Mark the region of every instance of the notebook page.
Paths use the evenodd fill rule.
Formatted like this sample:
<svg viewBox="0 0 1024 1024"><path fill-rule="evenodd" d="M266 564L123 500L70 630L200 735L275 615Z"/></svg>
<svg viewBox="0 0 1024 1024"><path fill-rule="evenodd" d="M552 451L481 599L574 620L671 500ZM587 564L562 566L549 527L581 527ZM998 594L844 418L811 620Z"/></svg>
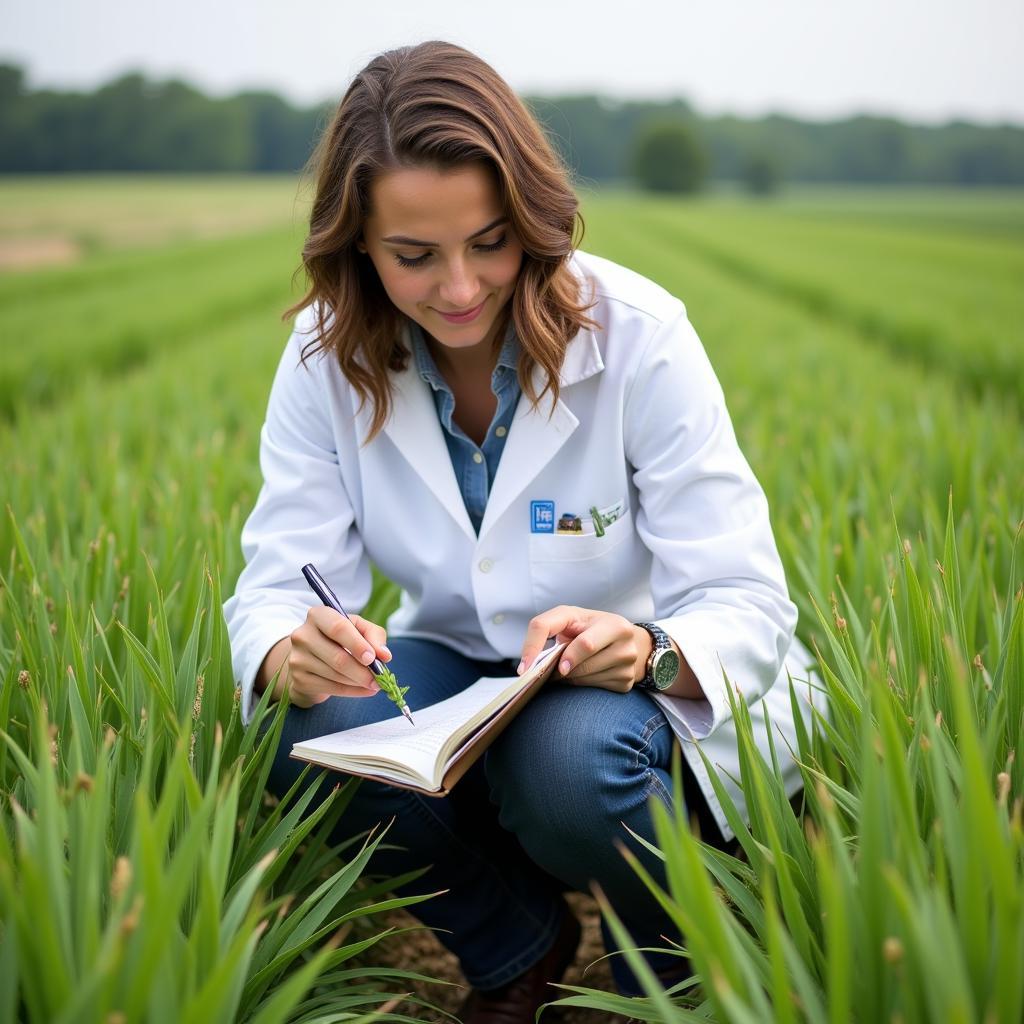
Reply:
<svg viewBox="0 0 1024 1024"><path fill-rule="evenodd" d="M517 691L527 686L556 652L564 648L564 643L542 652L528 671L522 677L483 677L459 693L439 703L420 709L412 709L417 725L413 726L401 715L378 722L314 738L293 745L293 753L313 757L321 754L339 769L366 770L367 766L378 769L397 764L406 765L425 780L432 780L433 788L439 788L445 765L439 763L442 750L450 738L478 715L485 721ZM404 774L391 769L393 774Z"/></svg>
<svg viewBox="0 0 1024 1024"><path fill-rule="evenodd" d="M433 778L441 749L455 730L463 726L495 699L500 700L505 692L517 690L523 679L507 678L481 678L465 690L437 704L414 711L416 726L412 726L401 716L297 743L292 747L295 753L311 755L324 754L340 766L347 764L355 768L366 759L381 759L405 764L427 778Z"/></svg>

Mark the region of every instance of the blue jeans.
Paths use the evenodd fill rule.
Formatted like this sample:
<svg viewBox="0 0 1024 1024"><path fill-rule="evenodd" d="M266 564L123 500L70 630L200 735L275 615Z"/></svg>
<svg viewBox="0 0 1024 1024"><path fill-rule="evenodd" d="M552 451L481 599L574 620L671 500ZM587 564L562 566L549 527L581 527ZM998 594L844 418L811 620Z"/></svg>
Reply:
<svg viewBox="0 0 1024 1024"><path fill-rule="evenodd" d="M467 981L478 990L499 987L536 963L554 943L566 890L588 891L595 880L624 922L637 946L666 946L661 934L673 936L673 925L613 844L623 842L663 885L662 863L637 843L623 826L653 840L648 801L652 796L670 805L673 734L661 709L641 690L624 694L550 680L446 797L439 798L364 780L336 826L335 843L395 819L371 863L374 873L394 876L430 864L427 874L395 890L399 896L448 890L409 908L458 959ZM403 685L412 711L449 697L482 676L514 676L516 661L487 662L468 658L436 642L391 636L392 668ZM287 756L295 742L398 715L399 711L382 693L370 698L333 697L308 709L290 706L267 787L279 797L285 794L305 764ZM687 807L698 816L704 841L723 843L695 781L683 762ZM621 994L640 995L640 988L622 956L611 957L612 976ZM647 955L655 971L676 975L685 964L676 955ZM312 805L323 799L338 780L328 772ZM602 933L607 951L616 948L602 919Z"/></svg>

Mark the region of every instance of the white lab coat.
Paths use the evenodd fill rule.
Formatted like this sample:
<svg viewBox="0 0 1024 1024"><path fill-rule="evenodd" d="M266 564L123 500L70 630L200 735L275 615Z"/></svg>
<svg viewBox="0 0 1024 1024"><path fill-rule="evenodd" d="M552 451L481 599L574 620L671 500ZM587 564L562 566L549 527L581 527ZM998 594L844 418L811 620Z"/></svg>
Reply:
<svg viewBox="0 0 1024 1024"><path fill-rule="evenodd" d="M478 536L471 528L429 389L410 358L407 370L394 375L394 410L384 430L364 447L369 418L333 359L317 354L302 368L297 360L314 322L311 308L301 312L275 375L259 449L264 483L241 535L246 564L225 609L244 723L251 721L254 676L269 648L301 624L316 599L298 569L314 562L347 608L360 609L371 595L371 562L402 587L401 604L387 622L388 634L433 638L477 659L519 658L529 618L560 603L618 612L631 621L655 621L676 641L705 691L702 701L656 695L724 835L732 835L693 741L728 774L739 778L736 738L722 670L751 709L755 732L767 752L765 713L771 716L790 794L800 788L799 774L786 753L797 748L786 673L807 681L810 655L792 636L798 613L789 598L762 490L738 447L720 386L681 301L653 282L610 261L577 250L569 263L597 304L588 313L602 328L581 330L568 345L561 373L561 395L552 415L548 397L535 412L522 396L506 441ZM556 518L569 511L582 516L583 535L531 532L531 501L554 501ZM588 511L623 502L626 511L597 537ZM741 791L726 778L726 785L743 810Z"/></svg>

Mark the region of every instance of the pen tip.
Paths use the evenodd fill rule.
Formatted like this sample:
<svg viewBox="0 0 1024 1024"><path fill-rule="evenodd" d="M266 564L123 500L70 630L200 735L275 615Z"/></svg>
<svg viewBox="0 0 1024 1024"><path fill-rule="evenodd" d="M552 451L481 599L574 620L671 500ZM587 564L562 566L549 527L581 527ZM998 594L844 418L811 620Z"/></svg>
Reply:
<svg viewBox="0 0 1024 1024"><path fill-rule="evenodd" d="M401 710L405 717L409 720L410 724L415 725L411 714L407 706L403 706Z"/></svg>

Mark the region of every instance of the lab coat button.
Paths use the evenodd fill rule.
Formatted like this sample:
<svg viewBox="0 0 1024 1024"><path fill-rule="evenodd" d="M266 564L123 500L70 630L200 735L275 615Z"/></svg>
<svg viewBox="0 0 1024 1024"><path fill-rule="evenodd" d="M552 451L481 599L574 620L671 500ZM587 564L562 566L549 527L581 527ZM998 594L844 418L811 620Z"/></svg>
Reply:
<svg viewBox="0 0 1024 1024"><path fill-rule="evenodd" d="M503 437L507 434L507 429L503 426L497 427L495 432L497 437Z"/></svg>
<svg viewBox="0 0 1024 1024"><path fill-rule="evenodd" d="M492 621L494 624L499 625L503 623L505 618L504 613L498 613L493 616Z"/></svg>
<svg viewBox="0 0 1024 1024"><path fill-rule="evenodd" d="M474 452L473 459L474 463L479 464L483 462L483 455L479 452Z"/></svg>
<svg viewBox="0 0 1024 1024"><path fill-rule="evenodd" d="M485 558L480 561L478 566L481 572L488 573L493 567L493 561L487 558Z"/></svg>

